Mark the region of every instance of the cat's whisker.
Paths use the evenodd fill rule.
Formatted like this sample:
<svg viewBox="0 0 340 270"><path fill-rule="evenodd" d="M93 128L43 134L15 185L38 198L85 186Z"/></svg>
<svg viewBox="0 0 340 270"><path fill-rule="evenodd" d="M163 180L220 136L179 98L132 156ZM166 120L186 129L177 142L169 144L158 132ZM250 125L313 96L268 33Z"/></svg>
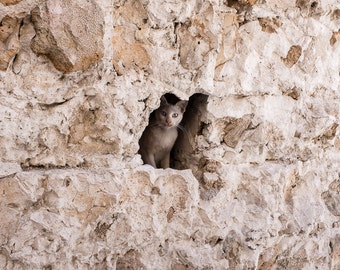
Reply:
<svg viewBox="0 0 340 270"><path fill-rule="evenodd" d="M176 126L179 128L182 132L183 130L183 133L187 136L188 140L190 138L189 134L185 128L181 125L180 124Z"/></svg>

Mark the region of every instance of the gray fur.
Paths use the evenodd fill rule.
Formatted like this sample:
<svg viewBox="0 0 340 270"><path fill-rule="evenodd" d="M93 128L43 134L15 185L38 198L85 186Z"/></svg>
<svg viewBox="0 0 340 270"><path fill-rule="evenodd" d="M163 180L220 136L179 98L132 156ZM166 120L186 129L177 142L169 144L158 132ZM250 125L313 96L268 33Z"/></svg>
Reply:
<svg viewBox="0 0 340 270"><path fill-rule="evenodd" d="M149 124L143 133L139 142L140 148L139 152L141 155L144 163L151 165L155 168L169 168L170 164L170 153L178 135L177 127L180 123L182 119L188 102L186 101L179 101L174 105L168 103L164 96L162 97L160 106L154 113L150 120Z"/></svg>

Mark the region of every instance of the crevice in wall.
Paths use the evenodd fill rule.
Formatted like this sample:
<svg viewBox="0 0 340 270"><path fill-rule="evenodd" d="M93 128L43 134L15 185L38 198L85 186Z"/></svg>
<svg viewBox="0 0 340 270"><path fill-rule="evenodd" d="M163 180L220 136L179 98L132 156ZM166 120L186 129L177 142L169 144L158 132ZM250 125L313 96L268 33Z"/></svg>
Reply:
<svg viewBox="0 0 340 270"><path fill-rule="evenodd" d="M254 20L252 13L253 6L255 5L256 1L257 0L242 1L234 0L231 0L227 1L227 6L235 9L238 15L239 23L241 25L242 25Z"/></svg>
<svg viewBox="0 0 340 270"><path fill-rule="evenodd" d="M175 144L172 150L171 161L171 167L179 170L186 169L190 169L199 183L200 196L202 200L209 200L216 196L224 185L222 180L218 172L221 165L218 161L207 158L204 154L204 150L206 146L205 132L210 123L207 111L208 100L209 96L201 93L196 93L190 97L186 111L183 117L179 131L179 135Z"/></svg>
<svg viewBox="0 0 340 270"><path fill-rule="evenodd" d="M200 188L200 197L204 200L209 200L215 196L223 186L223 183L219 176L218 171L220 167L220 163L215 160L211 160L204 155L204 148L207 147L205 137L206 130L209 123L207 108L209 96L201 93L195 93L189 99L188 104L182 120L178 128L178 137L172 149L170 159L170 167L174 169L181 170L190 169L197 180L198 180ZM180 100L177 96L171 93L168 93L163 96L167 99L168 103L175 104ZM153 117L153 111L149 118Z"/></svg>
<svg viewBox="0 0 340 270"><path fill-rule="evenodd" d="M217 194L224 185L218 172L221 164L218 161L207 158L204 154L204 149L208 146L205 137L207 127L210 123L209 122L207 110L208 100L209 96L201 93L196 93L190 97L182 120L178 128L178 137L172 149L170 159L170 167L174 169L181 170L190 169L197 180L198 180L200 189L200 197L204 200L209 200L217 195ZM167 99L168 103L175 104L180 100L177 96L171 93L168 93L163 96ZM152 118L154 112L152 112L149 117Z"/></svg>
<svg viewBox="0 0 340 270"><path fill-rule="evenodd" d="M208 95L198 93L191 96L188 103L186 111L184 114L183 119L179 128L179 134L176 142L173 148L171 158L171 164L173 168L181 170L182 169L192 169L195 176L197 176L197 170L199 170L199 165L201 157L197 153L197 146L196 138L201 132L202 128L205 124L207 105Z"/></svg>
<svg viewBox="0 0 340 270"><path fill-rule="evenodd" d="M206 111L208 96L203 94L198 93L193 95L189 98L188 104L182 120L178 128L178 137L173 148L171 152L170 163L170 167L176 169L180 170L187 169L192 169L196 177L196 171L199 166L201 155L197 155L196 139L197 135L202 135L202 129L205 125L204 121L206 117ZM169 104L176 104L180 99L174 94L170 93L166 93L164 96ZM153 116L155 110L150 114L149 123Z"/></svg>

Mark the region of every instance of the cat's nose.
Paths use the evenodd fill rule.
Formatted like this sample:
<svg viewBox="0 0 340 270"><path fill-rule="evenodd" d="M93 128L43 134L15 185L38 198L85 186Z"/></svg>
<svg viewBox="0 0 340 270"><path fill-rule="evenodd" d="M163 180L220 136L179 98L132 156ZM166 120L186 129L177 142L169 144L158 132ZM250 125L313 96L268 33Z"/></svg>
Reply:
<svg viewBox="0 0 340 270"><path fill-rule="evenodd" d="M167 118L166 121L166 122L169 126L171 123L171 119Z"/></svg>

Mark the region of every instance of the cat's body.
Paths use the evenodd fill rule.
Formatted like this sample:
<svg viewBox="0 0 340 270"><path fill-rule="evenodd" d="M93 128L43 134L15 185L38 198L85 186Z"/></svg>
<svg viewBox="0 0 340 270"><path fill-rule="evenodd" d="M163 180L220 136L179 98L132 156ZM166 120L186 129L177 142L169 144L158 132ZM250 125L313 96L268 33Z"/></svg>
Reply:
<svg viewBox="0 0 340 270"><path fill-rule="evenodd" d="M139 153L140 153L145 164L149 164L156 168L168 168L170 165L170 153L178 135L177 127L180 123L187 105L187 101L179 101L174 105L168 103L164 96L161 99L161 105L153 114L148 125L143 133L139 142L140 148Z"/></svg>

